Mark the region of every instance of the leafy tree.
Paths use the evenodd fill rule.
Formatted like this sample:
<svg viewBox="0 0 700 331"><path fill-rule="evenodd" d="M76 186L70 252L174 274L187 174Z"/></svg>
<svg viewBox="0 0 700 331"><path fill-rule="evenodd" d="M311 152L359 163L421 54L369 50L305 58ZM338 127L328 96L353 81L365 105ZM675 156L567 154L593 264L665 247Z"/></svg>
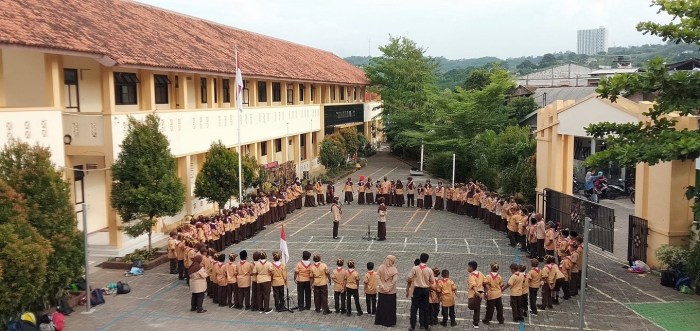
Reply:
<svg viewBox="0 0 700 331"><path fill-rule="evenodd" d="M242 161L243 181L244 188L255 187L261 185L264 180L265 180L266 176L265 174L261 174L260 166L258 163L256 158L250 155L246 155L242 157ZM233 150L233 153L236 158L236 166L235 170L237 173L237 152Z"/></svg>
<svg viewBox="0 0 700 331"><path fill-rule="evenodd" d="M481 68L480 69L476 69L470 72L467 77L462 87L466 90L481 90L490 84L491 73L489 69Z"/></svg>
<svg viewBox="0 0 700 331"><path fill-rule="evenodd" d="M360 153L359 152L360 146L361 148L357 130L353 127L354 128L345 128L341 129L339 133L342 138L346 152L352 155L356 152Z"/></svg>
<svg viewBox="0 0 700 331"><path fill-rule="evenodd" d="M238 196L238 161L236 153L227 148L221 141L219 141L211 144L204 163L201 170L196 177L194 193L198 198L203 198L210 202L218 204L219 208L223 208L227 201L233 196Z"/></svg>
<svg viewBox="0 0 700 331"><path fill-rule="evenodd" d="M508 101L507 111L509 115L516 123L522 119L528 114L538 109L539 107L532 97L517 97L512 99Z"/></svg>
<svg viewBox="0 0 700 331"><path fill-rule="evenodd" d="M25 201L28 221L42 237L48 240L51 253L49 257L47 269L51 271L45 274L46 279L39 291L41 297L34 308L41 308L56 303L57 299L64 288L82 274L82 269L84 262L83 238L77 228L77 222L68 184L63 178L62 173L55 168L51 161L51 154L48 148L42 147L37 145L33 146L11 139L0 153L0 180L4 181L18 193L22 195Z"/></svg>
<svg viewBox="0 0 700 331"><path fill-rule="evenodd" d="M642 162L652 165L662 162L676 160L693 160L700 156L700 132L693 130L677 131L674 127L676 121L670 114L676 114L680 116L697 115L700 108L700 72L669 72L660 57L647 62L645 72L634 74L620 74L607 79L601 79L598 91L602 97L615 101L622 93L639 93L657 96L654 106L644 114L649 118L643 122L627 124L616 124L607 122L591 125L586 130L592 136L609 141L607 149L588 158L586 163L598 165L610 162L624 166ZM665 12L676 19L667 24L644 22L637 24L637 30L647 34L657 35L668 41L690 43L700 45L700 27L698 23L700 19L700 2L689 0L653 0L652 4L660 7L659 12ZM696 213L700 212L700 190L690 186L686 196L695 202L694 208ZM696 222L696 226L700 228L700 223Z"/></svg>
<svg viewBox="0 0 700 331"><path fill-rule="evenodd" d="M553 54L549 53L545 54L544 54L539 64L539 68L545 68L553 66L557 64L558 62L556 58Z"/></svg>
<svg viewBox="0 0 700 331"><path fill-rule="evenodd" d="M322 141L319 156L319 162L325 166L325 167L330 169L338 167L344 164L347 154L343 145L339 140L327 137Z"/></svg>
<svg viewBox="0 0 700 331"><path fill-rule="evenodd" d="M148 114L143 122L139 121L132 117L129 118L129 132L122 143L120 155L112 167L113 178L111 204L119 213L124 223L123 229L128 235L136 237L148 233L148 251L151 252L151 239L153 227L158 217L172 216L181 211L185 198L185 189L184 185L177 176L176 163L174 158L170 151L169 143L166 137L159 129L159 120L156 115Z"/></svg>
<svg viewBox="0 0 700 331"><path fill-rule="evenodd" d="M425 56L425 49L417 46L415 42L404 37L395 38L390 36L389 43L379 48L383 55L370 59L369 63L365 68L365 72L370 82L370 88L382 94L383 106L384 134L394 150L404 153L410 151L415 153L415 146L408 145L400 137L403 132L430 115L427 106L429 95L435 88L437 64L432 58Z"/></svg>
<svg viewBox="0 0 700 331"><path fill-rule="evenodd" d="M516 66L516 70L517 68L520 75L524 75L534 71L537 67L533 62L528 59L526 59Z"/></svg>
<svg viewBox="0 0 700 331"><path fill-rule="evenodd" d="M24 200L21 195L14 191L4 180L0 180L0 322L3 326L10 319L29 307L44 307L43 302L46 296L43 292L46 288L48 256L52 253L51 243L41 236L36 229L28 221L28 212ZM56 293L58 289L53 289L52 293Z"/></svg>

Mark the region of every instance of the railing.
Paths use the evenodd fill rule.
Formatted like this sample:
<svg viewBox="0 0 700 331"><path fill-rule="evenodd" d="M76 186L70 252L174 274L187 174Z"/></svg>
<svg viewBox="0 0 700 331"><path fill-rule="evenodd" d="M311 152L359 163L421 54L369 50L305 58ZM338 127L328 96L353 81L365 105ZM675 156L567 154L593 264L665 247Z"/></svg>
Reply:
<svg viewBox="0 0 700 331"><path fill-rule="evenodd" d="M590 231L590 243L606 251L613 252L614 230L614 221L615 223L614 209L597 204L587 200L545 188L544 194L546 208L545 209L545 220L559 223L561 228L567 228L571 231L575 231L582 235L584 231L584 223L587 217L591 220Z"/></svg>

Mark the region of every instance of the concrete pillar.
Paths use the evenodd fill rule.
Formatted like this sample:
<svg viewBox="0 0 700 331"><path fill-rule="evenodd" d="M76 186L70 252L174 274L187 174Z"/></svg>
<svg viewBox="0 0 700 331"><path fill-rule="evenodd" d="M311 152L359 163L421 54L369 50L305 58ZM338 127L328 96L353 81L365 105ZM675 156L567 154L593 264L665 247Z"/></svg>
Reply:
<svg viewBox="0 0 700 331"><path fill-rule="evenodd" d="M276 155L275 148L275 143L274 145L275 139L272 139L266 142L267 154L266 163L269 163L274 162L275 158L275 153Z"/></svg>
<svg viewBox="0 0 700 331"><path fill-rule="evenodd" d="M108 67L103 67L101 73L101 78L102 82L101 86L102 100L102 111L109 114L114 113L115 109L115 97L114 72L112 68ZM105 131L109 127L111 132L111 121L109 125L105 125ZM108 144L105 140L105 146L113 146ZM109 135L106 134L105 137L111 137L111 134ZM110 165L113 163L105 163Z"/></svg>
<svg viewBox="0 0 700 331"><path fill-rule="evenodd" d="M59 56L51 54L44 54L45 62L45 76L46 78L48 107L59 108L63 106L62 101L62 91L63 83L62 78L63 74Z"/></svg>
<svg viewBox="0 0 700 331"><path fill-rule="evenodd" d="M301 160L301 142L300 135L294 135L292 138L292 145L294 156L293 155L295 164L299 164Z"/></svg>
<svg viewBox="0 0 700 331"><path fill-rule="evenodd" d="M314 157L313 146L313 140L312 135L315 133L310 132L309 133L305 133L306 136L305 141L306 156L306 160L310 160Z"/></svg>
<svg viewBox="0 0 700 331"><path fill-rule="evenodd" d="M184 74L179 74L177 81L178 84L176 89L177 93L177 102L176 109L186 109L188 104L188 90L186 75Z"/></svg>
<svg viewBox="0 0 700 331"><path fill-rule="evenodd" d="M696 171L695 160L681 161L677 160L657 164L653 166L646 164L638 164L636 170L636 182L635 186L636 192L635 215L648 220L649 230L647 253L647 263L653 267L660 267L655 254L656 249L664 245L687 246L691 227L694 217L692 210L692 202L684 198L687 187L695 185ZM677 121L676 130L697 130L698 125L696 117L681 117L673 116Z"/></svg>
<svg viewBox="0 0 700 331"><path fill-rule="evenodd" d="M201 99L202 101L201 94L201 79L200 75L195 74L193 77L195 93L195 108L201 108L202 106Z"/></svg>
<svg viewBox="0 0 700 331"><path fill-rule="evenodd" d="M305 92L303 96L300 92L300 86L304 86L304 84L295 82L294 84L293 82L293 93L294 91L293 98L294 104L296 105L305 103L306 97L303 102L300 98L301 97L305 97L305 96Z"/></svg>
<svg viewBox="0 0 700 331"><path fill-rule="evenodd" d="M177 109L177 102L178 98L175 79L176 74L174 73L168 73L168 79L170 80L170 84L168 88L169 105L170 109Z"/></svg>
<svg viewBox="0 0 700 331"><path fill-rule="evenodd" d="M590 155L592 155L596 153L596 140L595 138L591 138L590 153Z"/></svg>
<svg viewBox="0 0 700 331"><path fill-rule="evenodd" d="M0 49L0 108L5 107L6 105L6 99L5 84L4 75L3 62L3 58L2 49Z"/></svg>
<svg viewBox="0 0 700 331"><path fill-rule="evenodd" d="M139 70L139 78L140 82L139 87L139 98L140 110L145 111L155 110L155 94L154 79L153 72L148 70Z"/></svg>
<svg viewBox="0 0 700 331"><path fill-rule="evenodd" d="M267 106L271 106L272 104L272 81L266 81L267 102L266 104Z"/></svg>
<svg viewBox="0 0 700 331"><path fill-rule="evenodd" d="M216 90L214 86L214 78L210 77L206 77L206 83L207 89L206 87L207 99L207 108L211 109L215 107L216 106L218 102L218 98L217 99L215 103L215 94ZM219 93L218 97L221 95Z"/></svg>
<svg viewBox="0 0 700 331"><path fill-rule="evenodd" d="M252 107L257 107L258 104L257 99L258 101L258 96L257 81L255 80L249 80L248 82L249 96L249 106Z"/></svg>
<svg viewBox="0 0 700 331"><path fill-rule="evenodd" d="M309 83L303 83L304 87L304 104L310 104L316 102L316 101L311 100L311 84Z"/></svg>
<svg viewBox="0 0 700 331"><path fill-rule="evenodd" d="M281 83L280 81L281 97L281 105L284 106L288 105L288 95L287 84L290 84L287 82L282 81ZM291 103L293 105L295 100ZM293 98L294 94L294 92L292 95Z"/></svg>
<svg viewBox="0 0 700 331"><path fill-rule="evenodd" d="M217 103L216 107L219 108L223 108L224 102L223 83L223 79L219 77L220 78L216 78L216 87L217 99Z"/></svg>

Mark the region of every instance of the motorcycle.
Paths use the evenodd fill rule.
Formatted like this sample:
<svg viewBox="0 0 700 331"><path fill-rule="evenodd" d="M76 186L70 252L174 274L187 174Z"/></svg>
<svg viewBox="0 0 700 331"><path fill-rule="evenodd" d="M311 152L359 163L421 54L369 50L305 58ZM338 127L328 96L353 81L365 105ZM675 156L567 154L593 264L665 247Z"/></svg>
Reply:
<svg viewBox="0 0 700 331"><path fill-rule="evenodd" d="M584 183L577 180L577 179L574 175L573 180L573 192L575 193L579 193L583 191L584 191Z"/></svg>
<svg viewBox="0 0 700 331"><path fill-rule="evenodd" d="M610 184L607 178L603 176L597 179L595 185L596 189L599 193L600 199L608 199L612 200L621 197L629 197L631 194L629 188L628 190L629 185L627 185L623 179L619 179L616 184Z"/></svg>

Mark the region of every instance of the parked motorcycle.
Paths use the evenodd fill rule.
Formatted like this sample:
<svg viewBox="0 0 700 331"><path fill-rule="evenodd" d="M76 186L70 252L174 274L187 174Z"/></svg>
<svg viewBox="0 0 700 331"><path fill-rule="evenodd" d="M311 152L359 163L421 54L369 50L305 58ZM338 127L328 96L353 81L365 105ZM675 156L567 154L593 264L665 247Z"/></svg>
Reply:
<svg viewBox="0 0 700 331"><path fill-rule="evenodd" d="M608 199L613 200L622 197L630 197L631 193L629 187L623 179L619 179L616 184L610 184L608 179L604 176L597 179L595 185L596 189L599 193L599 197L602 199Z"/></svg>

